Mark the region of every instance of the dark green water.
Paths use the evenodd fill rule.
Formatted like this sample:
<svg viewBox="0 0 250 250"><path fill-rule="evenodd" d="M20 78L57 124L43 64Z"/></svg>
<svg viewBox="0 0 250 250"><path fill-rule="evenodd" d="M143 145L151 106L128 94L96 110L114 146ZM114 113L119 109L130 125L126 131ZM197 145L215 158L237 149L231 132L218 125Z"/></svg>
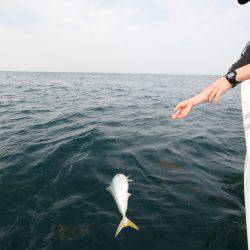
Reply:
<svg viewBox="0 0 250 250"><path fill-rule="evenodd" d="M235 89L226 95L219 107L204 105L196 108L188 119L181 121L171 121L172 109L178 102L196 93L216 78L211 76L143 75L121 74L35 73L0 72L0 249L12 250L33 249L136 249L201 250L205 249L232 250L247 249L243 189L243 169L245 153L245 145L241 114L240 97L240 89ZM130 197L127 216L139 226L140 232L125 228L115 240L114 233L121 219L120 215L111 196L105 189L116 173L123 173L130 176L135 181L130 183Z"/></svg>

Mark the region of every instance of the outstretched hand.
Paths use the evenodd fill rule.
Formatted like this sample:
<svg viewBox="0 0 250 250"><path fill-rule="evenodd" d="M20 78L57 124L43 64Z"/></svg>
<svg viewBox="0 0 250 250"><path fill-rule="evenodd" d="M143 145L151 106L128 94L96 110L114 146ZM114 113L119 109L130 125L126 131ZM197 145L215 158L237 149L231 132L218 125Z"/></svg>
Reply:
<svg viewBox="0 0 250 250"><path fill-rule="evenodd" d="M175 114L172 115L172 119L181 119L186 117L191 111L193 107L201 103L208 102L212 104L214 100L218 105L222 94L224 93L231 88L232 88L232 85L227 81L225 77L221 77L216 81L203 90L203 91L196 95L191 98L179 103L174 109Z"/></svg>

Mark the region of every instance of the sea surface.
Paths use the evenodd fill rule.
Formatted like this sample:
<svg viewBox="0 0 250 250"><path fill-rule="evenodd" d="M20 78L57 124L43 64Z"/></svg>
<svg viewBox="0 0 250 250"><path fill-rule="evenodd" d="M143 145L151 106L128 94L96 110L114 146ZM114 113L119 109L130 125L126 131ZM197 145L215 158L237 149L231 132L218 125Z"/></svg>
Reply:
<svg viewBox="0 0 250 250"><path fill-rule="evenodd" d="M49 249L90 250L95 249L116 250L159 250L247 250L243 182L243 175L245 152L245 142L241 110L240 87L227 92L218 106L205 104L195 108L187 119L179 121L171 121L173 107L179 102L197 93L214 80L217 76L128 74L47 73L29 72L0 72L0 250ZM121 173L131 176L129 202L127 216L139 226L140 232L130 228L124 228L116 239L114 235L121 218L112 197L106 189L116 173Z"/></svg>

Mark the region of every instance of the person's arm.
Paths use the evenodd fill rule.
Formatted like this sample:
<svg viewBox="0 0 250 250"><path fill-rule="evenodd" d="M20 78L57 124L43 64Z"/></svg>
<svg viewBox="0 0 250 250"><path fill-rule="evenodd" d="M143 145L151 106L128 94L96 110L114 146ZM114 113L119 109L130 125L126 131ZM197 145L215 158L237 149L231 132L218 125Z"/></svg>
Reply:
<svg viewBox="0 0 250 250"><path fill-rule="evenodd" d="M240 68L236 69L237 75L236 79L238 82L242 82L246 80L249 80L250 78L250 63Z"/></svg>
<svg viewBox="0 0 250 250"><path fill-rule="evenodd" d="M198 94L193 97L182 102L177 105L174 110L175 114L171 115L173 119L180 119L184 118L189 114L193 107L201 103L208 102L212 103L214 99L217 104L218 104L222 94L229 90L232 86L225 77L221 77ZM237 72L236 81L241 82L250 79L250 42L243 52L240 59L228 70L230 71L234 70Z"/></svg>

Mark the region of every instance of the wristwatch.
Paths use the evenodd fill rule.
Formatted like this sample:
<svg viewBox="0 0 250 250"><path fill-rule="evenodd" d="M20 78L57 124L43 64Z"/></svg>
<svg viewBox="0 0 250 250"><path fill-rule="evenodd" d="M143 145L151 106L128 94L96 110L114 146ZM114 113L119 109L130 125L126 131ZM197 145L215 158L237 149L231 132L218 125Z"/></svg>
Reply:
<svg viewBox="0 0 250 250"><path fill-rule="evenodd" d="M234 69L233 71L228 72L225 76L227 80L231 83L233 88L239 84L240 83L242 82L238 82L236 79L237 73Z"/></svg>

